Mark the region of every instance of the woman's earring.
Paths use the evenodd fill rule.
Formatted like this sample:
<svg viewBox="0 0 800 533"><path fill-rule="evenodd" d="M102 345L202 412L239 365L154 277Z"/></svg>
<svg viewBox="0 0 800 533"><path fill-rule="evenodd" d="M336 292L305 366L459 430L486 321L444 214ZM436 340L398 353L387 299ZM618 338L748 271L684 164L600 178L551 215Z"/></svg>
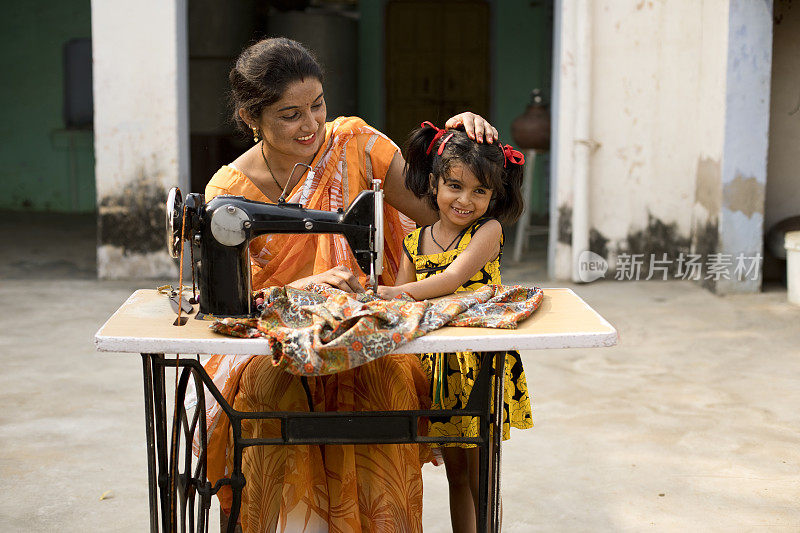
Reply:
<svg viewBox="0 0 800 533"><path fill-rule="evenodd" d="M254 143L258 143L259 139L259 131L255 126L251 126L251 128L253 132L253 137Z"/></svg>

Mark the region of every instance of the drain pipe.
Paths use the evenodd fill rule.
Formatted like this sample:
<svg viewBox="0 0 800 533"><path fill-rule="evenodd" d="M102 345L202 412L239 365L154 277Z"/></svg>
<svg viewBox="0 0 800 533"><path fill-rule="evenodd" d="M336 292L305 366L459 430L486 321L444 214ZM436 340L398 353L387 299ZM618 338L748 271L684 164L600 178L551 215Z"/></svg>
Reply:
<svg viewBox="0 0 800 533"><path fill-rule="evenodd" d="M575 65L576 75L576 105L573 154L573 182L572 231L572 281L580 282L578 263L580 254L589 249L589 161L591 154L597 146L590 136L591 101L592 95L592 65L591 48L592 42L591 19L591 0L576 0L576 36L577 44Z"/></svg>

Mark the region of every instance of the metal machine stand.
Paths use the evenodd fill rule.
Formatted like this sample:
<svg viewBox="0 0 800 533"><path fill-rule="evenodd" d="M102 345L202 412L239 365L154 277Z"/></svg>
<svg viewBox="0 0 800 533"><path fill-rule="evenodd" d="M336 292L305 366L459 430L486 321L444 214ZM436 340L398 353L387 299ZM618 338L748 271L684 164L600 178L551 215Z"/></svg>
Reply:
<svg viewBox="0 0 800 533"><path fill-rule="evenodd" d="M229 485L233 493L233 501L227 532L233 533L240 513L242 490L246 482L242 469L243 449L249 446L281 445L432 443L449 442L472 443L480 447L479 508L479 531L499 532L500 474L503 408L497 409L501 416L494 416L490 405L503 406L505 352L486 352L474 387L464 410L425 410L346 412L244 412L233 409L214 384L198 359L172 358L156 353L142 353L144 380L146 437L147 441L150 518L150 532L206 532L212 497L225 485ZM213 487L206 479L206 423L200 416L205 414L203 384L211 392L230 421L233 434L233 470L228 478L221 479ZM445 417L470 416L479 418L479 437L427 437L416 434L419 417ZM242 420L273 419L280 421L281 436L277 438L246 439L242 437ZM165 371L167 367L181 367L175 402L177 408L168 421ZM183 405L189 379L193 379L198 393L198 403L191 417ZM200 448L197 456L193 456L192 441L198 432ZM494 356L495 380L492 388L489 359Z"/></svg>

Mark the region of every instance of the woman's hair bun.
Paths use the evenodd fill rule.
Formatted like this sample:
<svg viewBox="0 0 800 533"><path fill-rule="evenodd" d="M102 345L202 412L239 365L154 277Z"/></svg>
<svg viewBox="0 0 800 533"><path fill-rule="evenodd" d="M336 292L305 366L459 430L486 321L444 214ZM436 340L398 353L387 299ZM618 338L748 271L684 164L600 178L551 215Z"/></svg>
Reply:
<svg viewBox="0 0 800 533"><path fill-rule="evenodd" d="M312 77L323 82L323 73L321 67L311 52L298 42L284 37L275 37L258 41L242 51L229 74L234 121L245 133L249 129L239 115L239 109L245 109L250 116L256 117L260 116L264 108L278 101L282 96L287 86L292 82Z"/></svg>

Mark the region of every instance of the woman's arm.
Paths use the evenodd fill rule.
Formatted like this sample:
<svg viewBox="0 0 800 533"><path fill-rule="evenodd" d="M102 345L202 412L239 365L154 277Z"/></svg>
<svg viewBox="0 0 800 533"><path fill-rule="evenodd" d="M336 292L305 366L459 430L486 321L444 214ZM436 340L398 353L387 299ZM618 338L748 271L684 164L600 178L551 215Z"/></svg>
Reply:
<svg viewBox="0 0 800 533"><path fill-rule="evenodd" d="M487 263L497 257L500 251L500 242L502 234L502 228L499 222L491 219L479 228L466 248L443 272L419 281L399 283L393 287L379 287L379 295L385 298L391 298L405 291L417 300L421 300L451 294L467 281ZM398 275L398 282L401 281Z"/></svg>
<svg viewBox="0 0 800 533"><path fill-rule="evenodd" d="M347 292L358 293L364 292L364 288L361 285L358 279L349 268L340 265L321 273L301 278L286 285L295 288L301 289L311 283L324 284L343 290Z"/></svg>
<svg viewBox="0 0 800 533"><path fill-rule="evenodd" d="M387 203L410 218L420 226L434 223L438 219L438 215L425 200L417 197L406 187L404 174L405 162L400 151L396 152L388 169L383 187L384 192Z"/></svg>

